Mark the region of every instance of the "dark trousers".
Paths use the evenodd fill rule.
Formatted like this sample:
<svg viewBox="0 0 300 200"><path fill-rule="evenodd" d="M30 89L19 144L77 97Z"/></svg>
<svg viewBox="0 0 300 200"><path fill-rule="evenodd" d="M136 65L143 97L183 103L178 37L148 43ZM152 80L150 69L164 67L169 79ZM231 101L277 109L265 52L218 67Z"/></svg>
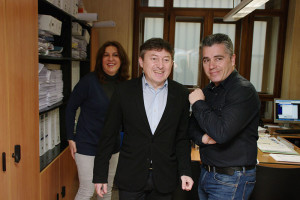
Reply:
<svg viewBox="0 0 300 200"><path fill-rule="evenodd" d="M130 192L122 190L119 190L119 200L172 200L172 193L166 193L168 194L158 192L155 188L153 182L152 174L152 170L149 170L149 173L147 181L145 188L141 191L135 192Z"/></svg>

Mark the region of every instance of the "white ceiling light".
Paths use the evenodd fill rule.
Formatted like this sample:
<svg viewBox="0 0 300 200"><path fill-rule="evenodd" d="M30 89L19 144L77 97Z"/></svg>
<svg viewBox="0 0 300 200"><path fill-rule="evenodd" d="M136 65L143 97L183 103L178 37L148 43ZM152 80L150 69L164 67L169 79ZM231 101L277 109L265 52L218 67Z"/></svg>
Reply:
<svg viewBox="0 0 300 200"><path fill-rule="evenodd" d="M236 21L244 17L253 11L257 8L263 5L270 0L243 0L234 8L225 16L224 15L223 21Z"/></svg>

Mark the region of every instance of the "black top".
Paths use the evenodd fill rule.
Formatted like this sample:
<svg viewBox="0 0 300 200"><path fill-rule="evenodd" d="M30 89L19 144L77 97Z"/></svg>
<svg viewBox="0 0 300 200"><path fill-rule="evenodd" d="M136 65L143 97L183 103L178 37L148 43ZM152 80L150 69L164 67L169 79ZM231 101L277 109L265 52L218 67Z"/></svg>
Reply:
<svg viewBox="0 0 300 200"><path fill-rule="evenodd" d="M116 76L110 77L106 75L106 82L102 85L97 77L95 72L90 72L81 79L74 88L67 105L66 114L66 122L67 136L68 140L72 140L76 142L77 153L85 155L95 156L96 154L97 147L102 130L109 103L109 101L116 86L117 82ZM74 132L76 110L80 107L80 113L76 129ZM116 138L119 140L115 143L114 153L119 151L120 143L120 138Z"/></svg>
<svg viewBox="0 0 300 200"><path fill-rule="evenodd" d="M199 100L193 104L192 109L193 112L190 120L189 133L192 140L200 146L200 153L201 161L205 164L219 167L242 166L256 165L257 155L257 148L258 130L260 103L258 95L253 85L234 70L229 77L216 86L212 82L207 86L203 90L205 97L205 101ZM217 144L210 145L206 145L201 142L202 137L205 132L217 142Z"/></svg>

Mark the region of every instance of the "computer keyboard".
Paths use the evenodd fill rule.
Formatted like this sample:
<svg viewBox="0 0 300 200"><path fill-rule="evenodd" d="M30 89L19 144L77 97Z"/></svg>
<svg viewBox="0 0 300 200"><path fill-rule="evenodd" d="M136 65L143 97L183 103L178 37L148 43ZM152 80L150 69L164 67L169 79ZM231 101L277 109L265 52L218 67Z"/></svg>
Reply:
<svg viewBox="0 0 300 200"><path fill-rule="evenodd" d="M285 134L298 134L296 133L300 134L300 129L279 129L275 130L276 133Z"/></svg>

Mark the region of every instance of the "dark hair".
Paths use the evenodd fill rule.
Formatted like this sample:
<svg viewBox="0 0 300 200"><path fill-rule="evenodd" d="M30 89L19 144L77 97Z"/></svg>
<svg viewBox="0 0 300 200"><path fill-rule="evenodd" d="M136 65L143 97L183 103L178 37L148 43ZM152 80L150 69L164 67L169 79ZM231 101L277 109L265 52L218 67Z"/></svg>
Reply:
<svg viewBox="0 0 300 200"><path fill-rule="evenodd" d="M227 52L231 57L233 54L233 44L229 36L225 34L219 33L215 34L209 35L204 38L202 42L202 48L208 46L210 47L215 44L224 44Z"/></svg>
<svg viewBox="0 0 300 200"><path fill-rule="evenodd" d="M103 56L105 52L106 47L111 46L113 46L117 48L118 53L121 63L120 67L117 74L118 77L117 78L118 81L124 81L129 79L129 60L127 55L124 49L119 42L115 41L107 41L100 47L97 53L95 68L94 72L96 72L98 78L101 83L105 83L106 77L105 78L105 73L103 69L102 62Z"/></svg>
<svg viewBox="0 0 300 200"><path fill-rule="evenodd" d="M152 50L156 50L160 51L164 49L165 50L171 54L173 60L174 58L174 50L170 43L165 40L161 38L151 38L144 42L140 47L140 56L143 60L145 55L146 51Z"/></svg>

